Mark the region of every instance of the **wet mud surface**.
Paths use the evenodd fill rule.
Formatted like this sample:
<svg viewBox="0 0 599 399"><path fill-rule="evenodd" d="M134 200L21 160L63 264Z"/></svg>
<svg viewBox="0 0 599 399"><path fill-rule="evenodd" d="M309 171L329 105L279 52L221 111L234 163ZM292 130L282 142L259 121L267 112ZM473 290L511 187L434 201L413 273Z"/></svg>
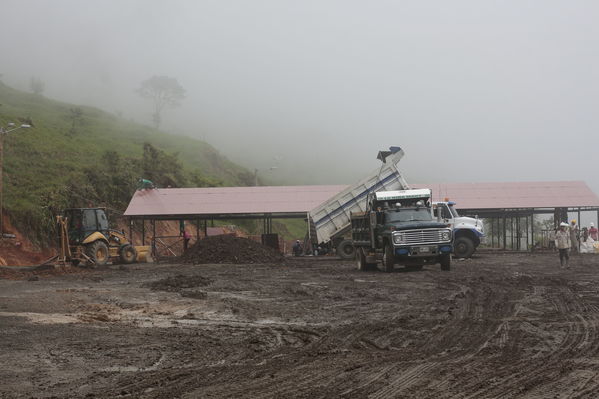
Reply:
<svg viewBox="0 0 599 399"><path fill-rule="evenodd" d="M586 398L599 397L599 258L592 255L573 258L571 270L560 269L556 254L483 254L466 261L454 261L451 272L441 272L438 266L426 266L423 271L357 272L353 263L327 258L289 258L285 264L203 265L131 265L81 273L39 277L38 281L0 279L0 398L58 397L213 398Z"/></svg>

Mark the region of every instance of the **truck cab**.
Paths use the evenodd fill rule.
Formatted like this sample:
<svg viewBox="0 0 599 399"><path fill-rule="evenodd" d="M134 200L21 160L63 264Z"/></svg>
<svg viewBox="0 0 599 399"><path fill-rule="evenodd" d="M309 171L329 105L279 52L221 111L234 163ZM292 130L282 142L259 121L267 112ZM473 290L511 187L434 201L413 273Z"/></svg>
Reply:
<svg viewBox="0 0 599 399"><path fill-rule="evenodd" d="M445 224L435 219L432 212L431 189L419 189L375 192L368 196L368 211L352 214L352 236L359 268L363 270L370 266L375 265L377 260L381 260L384 270L388 272L392 271L395 264L401 264L408 267L421 268L424 264L435 263L440 263L442 270L450 270L452 246L452 233L450 228Z"/></svg>
<svg viewBox="0 0 599 399"><path fill-rule="evenodd" d="M451 228L454 236L454 255L459 258L470 258L477 248L484 239L484 233L483 222L477 218L465 217L460 216L455 207L456 203L446 199L446 201L434 202L433 207L434 216Z"/></svg>

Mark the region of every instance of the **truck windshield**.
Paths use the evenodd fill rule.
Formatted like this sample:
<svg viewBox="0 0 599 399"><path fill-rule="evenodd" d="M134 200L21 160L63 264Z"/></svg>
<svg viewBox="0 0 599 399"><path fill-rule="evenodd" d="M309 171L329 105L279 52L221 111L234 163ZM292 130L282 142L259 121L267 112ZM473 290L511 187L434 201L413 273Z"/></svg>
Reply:
<svg viewBox="0 0 599 399"><path fill-rule="evenodd" d="M403 222L418 221L431 221L433 220L430 209L426 208L411 208L405 209L392 210L385 214L385 223Z"/></svg>

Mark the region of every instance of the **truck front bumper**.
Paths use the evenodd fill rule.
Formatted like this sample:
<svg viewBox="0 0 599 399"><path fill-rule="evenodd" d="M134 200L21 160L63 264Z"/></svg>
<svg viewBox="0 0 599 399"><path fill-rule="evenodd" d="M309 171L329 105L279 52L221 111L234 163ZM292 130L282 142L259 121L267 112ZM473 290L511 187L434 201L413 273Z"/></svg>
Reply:
<svg viewBox="0 0 599 399"><path fill-rule="evenodd" d="M452 253L452 246L450 242L445 244L425 245L414 246L416 245L409 246L405 246L395 247L394 251L396 256L401 257L429 257L442 255Z"/></svg>

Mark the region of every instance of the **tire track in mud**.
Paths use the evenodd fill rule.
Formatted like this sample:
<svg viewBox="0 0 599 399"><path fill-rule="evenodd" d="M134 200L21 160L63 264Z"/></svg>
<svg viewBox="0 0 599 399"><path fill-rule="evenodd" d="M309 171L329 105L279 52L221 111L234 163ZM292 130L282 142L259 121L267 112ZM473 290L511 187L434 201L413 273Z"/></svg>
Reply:
<svg viewBox="0 0 599 399"><path fill-rule="evenodd" d="M568 367L564 367L564 362L570 363L572 358L576 358L584 353L591 356L597 354L597 326L599 322L599 316L597 312L591 312L590 317L586 315L592 310L581 300L580 296L564 285L553 284L540 291L547 302L551 304L555 314L551 318L549 325L565 325L566 329L563 338L558 347L554 346L550 352L535 359L520 357L519 361L512 361L497 368L493 376L493 382L483 389L476 390L466 398L474 398L482 396L500 397L517 395L525 391L534 397L548 397L569 389L560 383L560 379L569 371ZM585 391L596 389L597 383L585 381ZM592 343L595 343L591 352L581 352ZM573 391L569 397L586 397Z"/></svg>
<svg viewBox="0 0 599 399"><path fill-rule="evenodd" d="M194 308L186 315L144 312L142 316L168 321L162 324L137 326L125 319L103 322L96 320L78 324L76 346L69 340L54 368L46 366L36 384L43 391L23 390L21 397L82 397L76 385L90 384L96 397L188 398L203 397L284 398L391 398L410 397L426 399L455 398L584 398L599 397L599 280L590 266L587 275L565 275L545 267L547 257L492 256L457 265L451 274L434 271L369 275L367 283L354 281L360 276L347 264L323 262L286 269L246 265L237 268L206 266L201 275L214 279L217 292L234 292L236 303L223 301L231 296L210 295L204 300L179 299L176 304ZM30 351L28 364L35 364L40 347L27 348L28 342L35 342L25 319L13 321L15 328L22 328L24 336L0 346L5 360L21 366L23 352ZM146 292L119 294L115 283L110 295L125 303L144 303ZM64 325L53 325L55 348L63 346ZM170 269L158 275L153 268L146 281L170 275ZM39 342L47 342L47 327L39 327ZM25 377L0 371L0 376L18 378L23 382ZM106 296L99 296L94 302L106 302ZM173 299L165 296L166 305Z"/></svg>
<svg viewBox="0 0 599 399"><path fill-rule="evenodd" d="M123 392L136 396L149 390L153 393L144 396L152 397L173 397L174 393L182 394L197 389L202 376L210 375L210 384L220 383L228 388L220 393L224 396L230 396L236 392L235 387L231 387L225 376L236 369L235 377L251 381L256 380L251 374L256 372L268 375L271 373L271 363L281 363L288 354L319 339L324 332L308 327L301 328L297 326L286 328L282 325L272 326L262 326L249 321L246 328L242 328L239 321L233 328L230 323L224 323L221 329L211 326L210 331L215 335L230 336L227 330L237 330L236 334L245 332L246 338L234 356L223 357L210 363L204 358L194 354L194 349L203 343L194 343L181 353L168 355L172 363L161 362L161 368L143 368L125 367L100 370L105 374L118 371L123 374L116 386L102 393L108 397L118 396ZM267 387L260 385L255 392L272 392ZM251 389L250 385L244 385L243 389L238 392L239 396ZM186 358L187 366L175 363L179 358ZM273 384L273 379L267 378L268 384ZM222 381L217 377L220 373L223 377ZM187 327L183 327L187 330L197 330ZM135 377L129 379L127 375Z"/></svg>
<svg viewBox="0 0 599 399"><path fill-rule="evenodd" d="M431 397L437 397L439 392L444 392L447 387L451 385L451 373L446 372L448 368L461 367L460 364L471 363L476 352L473 340L482 343L495 333L501 322L487 316L487 311L496 316L498 311L506 316L513 312L514 306L507 300L508 290L497 296L486 286L473 288L459 283L457 292L452 299L463 298L456 314L451 318L443 318L438 320L435 326L442 330L421 342L412 350L417 353L426 353L430 360L418 361L410 361L395 354L382 354L376 361L367 363L362 369L371 368L370 377L361 376L363 381L356 387L342 392L343 396L366 396L374 398L396 397L401 395L414 394L424 398L427 390ZM472 333L471 325L473 320L487 320ZM346 340L356 339L360 334L353 332L347 336ZM452 352L445 353L444 348L453 348ZM377 337L372 337L369 342L375 341ZM376 386L383 384L382 388ZM376 349L382 349L379 345Z"/></svg>

